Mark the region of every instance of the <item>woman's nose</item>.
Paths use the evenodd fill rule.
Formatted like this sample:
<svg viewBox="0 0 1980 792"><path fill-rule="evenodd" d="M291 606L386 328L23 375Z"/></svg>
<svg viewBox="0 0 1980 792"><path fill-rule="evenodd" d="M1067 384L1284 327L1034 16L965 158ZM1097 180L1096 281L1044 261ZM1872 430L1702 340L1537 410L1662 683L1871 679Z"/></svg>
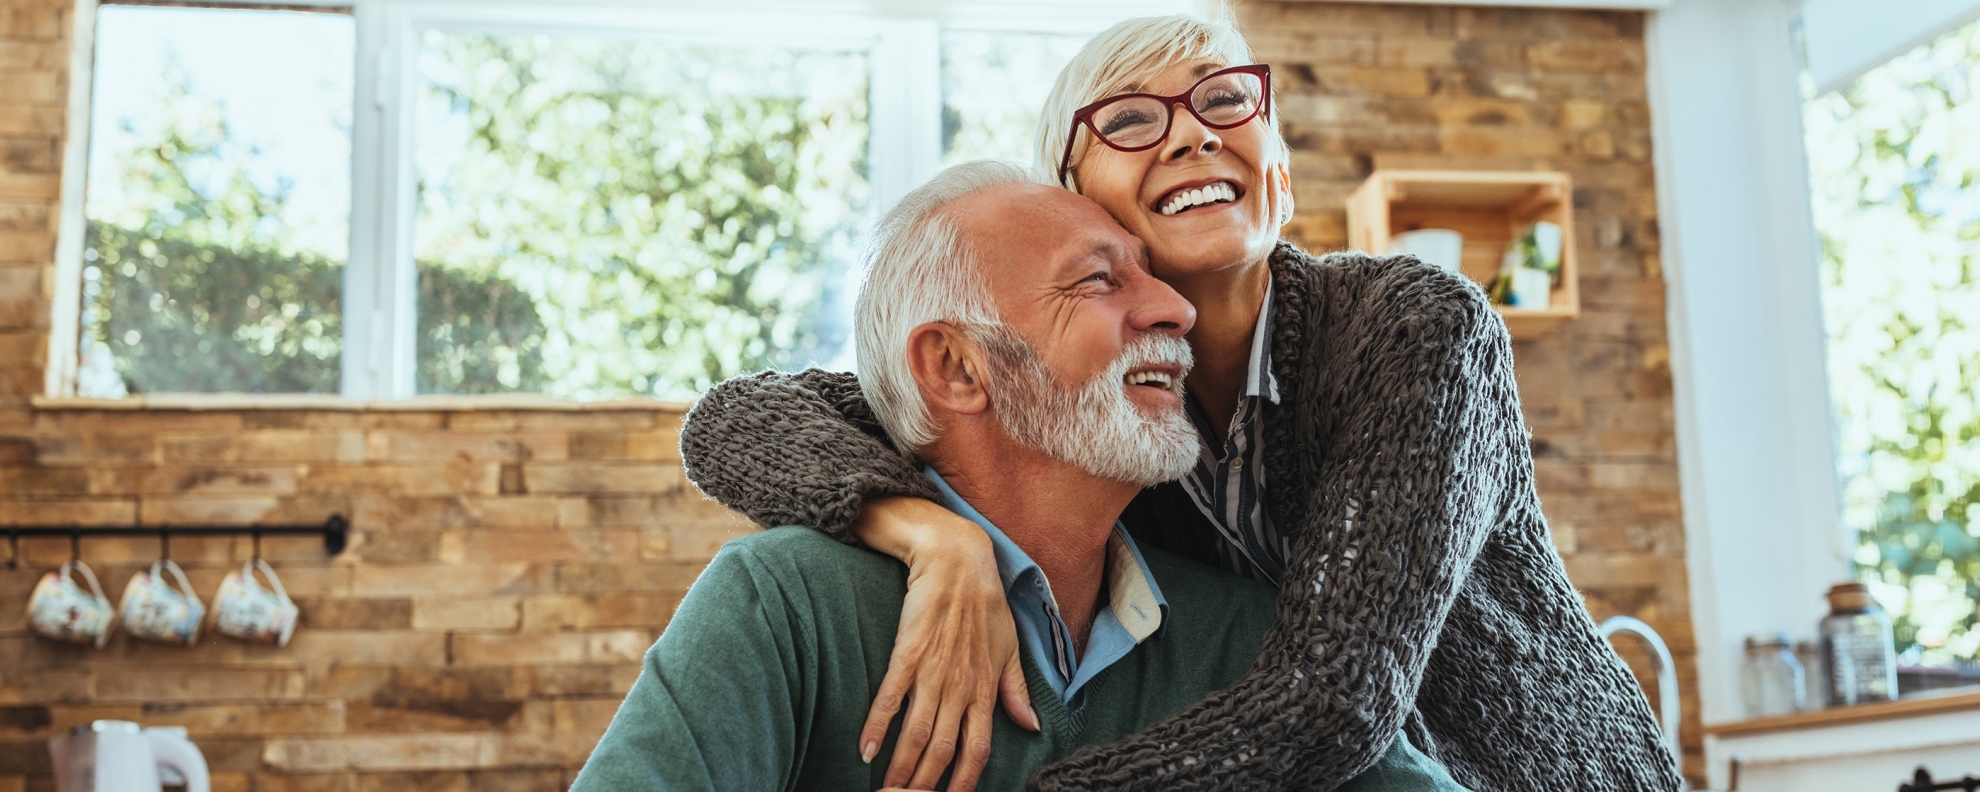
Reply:
<svg viewBox="0 0 1980 792"><path fill-rule="evenodd" d="M1181 102L1172 105L1172 120L1168 136L1165 142L1165 160L1172 162L1186 158L1193 153L1210 154L1221 149L1221 139L1214 130L1205 125Z"/></svg>

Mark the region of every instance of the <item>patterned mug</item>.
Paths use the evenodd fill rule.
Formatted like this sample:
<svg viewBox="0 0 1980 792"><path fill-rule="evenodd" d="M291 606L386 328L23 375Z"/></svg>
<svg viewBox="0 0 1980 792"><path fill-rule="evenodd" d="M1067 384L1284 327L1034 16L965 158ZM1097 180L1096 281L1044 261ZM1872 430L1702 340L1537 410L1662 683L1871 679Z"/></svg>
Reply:
<svg viewBox="0 0 1980 792"><path fill-rule="evenodd" d="M214 602L215 628L220 633L244 640L286 646L298 621L299 609L288 596L273 569L258 557L245 564L241 570L229 573L221 584ZM264 589L253 575L258 567L270 586Z"/></svg>
<svg viewBox="0 0 1980 792"><path fill-rule="evenodd" d="M153 563L149 571L135 574L125 590L120 609L124 627L131 635L153 641L191 646L197 643L200 627L205 615L205 607L194 592L177 564L167 558ZM175 577L179 586L175 590L160 574L161 566Z"/></svg>
<svg viewBox="0 0 1980 792"><path fill-rule="evenodd" d="M36 633L58 641L87 644L100 649L105 645L111 632L115 612L104 595L91 569L79 560L70 560L57 571L45 574L34 589L28 601L27 612L30 628ZM88 583L87 591L71 578L72 570L80 570Z"/></svg>

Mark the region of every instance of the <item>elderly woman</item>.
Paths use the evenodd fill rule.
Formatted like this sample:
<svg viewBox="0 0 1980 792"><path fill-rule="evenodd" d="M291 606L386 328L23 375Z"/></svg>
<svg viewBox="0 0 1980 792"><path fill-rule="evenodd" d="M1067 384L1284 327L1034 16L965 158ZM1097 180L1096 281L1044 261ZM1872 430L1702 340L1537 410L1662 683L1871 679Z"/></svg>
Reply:
<svg viewBox="0 0 1980 792"><path fill-rule="evenodd" d="M1091 198L1149 246L1153 272L1194 304L1199 316L1188 337L1199 361L1186 383L1203 450L1186 479L1145 490L1123 518L1132 533L1156 545L1280 587L1275 625L1240 681L1129 739L1081 751L1033 777L1036 789L1332 788L1368 769L1400 729L1468 788L1674 790L1681 782L1634 680L1599 635L1566 576L1539 509L1506 330L1478 287L1406 257L1311 256L1277 239L1292 211L1288 151L1275 126L1268 67L1252 64L1247 44L1229 24L1186 15L1126 21L1093 39L1062 72L1040 119L1037 154L1042 176ZM737 378L712 389L688 416L681 445L690 476L709 495L767 525L804 524L902 559L911 569L906 616L860 751L869 760L905 697L910 702L887 782L932 786L964 745L955 776L966 786L980 766L998 688L1014 721L1033 724L998 576L982 531L933 504L932 486L880 430L850 375L816 371Z"/></svg>

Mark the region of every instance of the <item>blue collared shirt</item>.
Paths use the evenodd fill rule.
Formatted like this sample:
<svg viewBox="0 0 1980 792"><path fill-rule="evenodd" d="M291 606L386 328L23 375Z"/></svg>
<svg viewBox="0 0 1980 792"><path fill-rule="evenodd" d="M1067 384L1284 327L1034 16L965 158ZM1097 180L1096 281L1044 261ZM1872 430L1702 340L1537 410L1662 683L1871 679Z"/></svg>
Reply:
<svg viewBox="0 0 1980 792"><path fill-rule="evenodd" d="M1076 698L1084 685L1161 628L1168 605L1135 544L1118 522L1108 540L1104 585L1106 599L1095 614L1083 654L1076 651L1045 574L1016 543L960 497L932 467L924 467L924 475L939 487L943 506L979 525L989 536L1020 641L1033 653L1035 663L1053 690L1070 707L1077 707Z"/></svg>

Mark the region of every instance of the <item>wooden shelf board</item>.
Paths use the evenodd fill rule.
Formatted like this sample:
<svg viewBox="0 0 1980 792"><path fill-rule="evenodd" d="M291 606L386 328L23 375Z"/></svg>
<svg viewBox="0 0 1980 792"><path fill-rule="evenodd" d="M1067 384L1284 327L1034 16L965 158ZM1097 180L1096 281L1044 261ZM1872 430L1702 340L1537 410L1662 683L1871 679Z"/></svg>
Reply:
<svg viewBox="0 0 1980 792"><path fill-rule="evenodd" d="M1529 340L1545 335L1578 316L1578 312L1571 309L1553 309L1539 310L1511 308L1506 306L1495 306L1507 326L1509 333L1515 341Z"/></svg>
<svg viewBox="0 0 1980 792"><path fill-rule="evenodd" d="M1980 687L1970 687L1942 693L1937 692L1913 696L1895 701L1836 708L1705 726L1704 731L1707 736L1731 737L1892 719L1980 709Z"/></svg>
<svg viewBox="0 0 1980 792"><path fill-rule="evenodd" d="M1399 206L1475 208L1500 207L1519 204L1531 198L1537 188L1545 191L1550 188L1559 192L1553 200L1565 200L1566 178L1559 174L1540 172L1422 171L1385 171L1383 175L1393 203Z"/></svg>
<svg viewBox="0 0 1980 792"><path fill-rule="evenodd" d="M1450 229L1464 235L1459 270L1475 282L1488 287L1498 275L1506 246L1516 233L1535 220L1548 220L1560 225L1564 241L1560 277L1551 296L1551 308L1538 311L1498 306L1513 339L1525 340L1545 335L1579 316L1578 271L1569 176L1559 172L1404 170L1377 170L1348 199L1349 247L1384 255L1394 234L1427 228Z"/></svg>

